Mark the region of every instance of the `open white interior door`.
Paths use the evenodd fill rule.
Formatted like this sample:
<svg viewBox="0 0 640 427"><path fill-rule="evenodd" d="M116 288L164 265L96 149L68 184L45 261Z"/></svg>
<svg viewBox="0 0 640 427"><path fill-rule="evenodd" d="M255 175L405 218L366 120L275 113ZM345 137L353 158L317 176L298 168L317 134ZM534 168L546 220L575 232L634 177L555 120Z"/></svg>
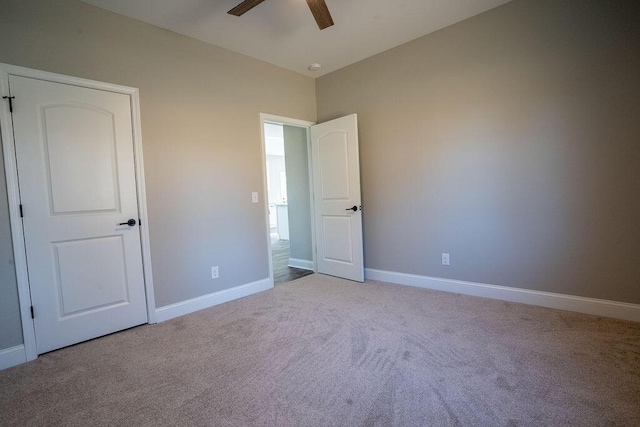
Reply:
<svg viewBox="0 0 640 427"><path fill-rule="evenodd" d="M357 119L357 115L353 114L311 127L311 138L314 198L315 209L314 218L316 232L317 272L361 282L364 280L362 222Z"/></svg>

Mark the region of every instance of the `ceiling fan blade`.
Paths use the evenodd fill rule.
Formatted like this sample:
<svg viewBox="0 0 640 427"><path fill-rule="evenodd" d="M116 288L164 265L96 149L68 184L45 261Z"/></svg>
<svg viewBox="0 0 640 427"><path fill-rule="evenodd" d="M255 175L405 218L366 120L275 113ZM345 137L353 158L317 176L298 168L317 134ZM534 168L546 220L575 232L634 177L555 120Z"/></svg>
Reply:
<svg viewBox="0 0 640 427"><path fill-rule="evenodd" d="M240 16L247 12L264 1L265 0L246 0L241 3L226 13L236 16Z"/></svg>
<svg viewBox="0 0 640 427"><path fill-rule="evenodd" d="M324 0L306 0L309 7L317 23L320 30L322 30L335 24L334 23L327 6Z"/></svg>

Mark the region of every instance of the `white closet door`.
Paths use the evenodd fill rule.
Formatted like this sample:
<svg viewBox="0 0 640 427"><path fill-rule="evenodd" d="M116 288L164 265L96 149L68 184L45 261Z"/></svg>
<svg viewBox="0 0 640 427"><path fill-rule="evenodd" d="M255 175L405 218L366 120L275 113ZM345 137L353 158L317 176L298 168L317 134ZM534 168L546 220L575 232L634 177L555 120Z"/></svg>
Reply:
<svg viewBox="0 0 640 427"><path fill-rule="evenodd" d="M138 216L133 146L131 100L127 95L22 77L9 76L11 95L15 96L13 116L19 180L30 287L35 316L37 351L42 353L147 322L146 306Z"/></svg>

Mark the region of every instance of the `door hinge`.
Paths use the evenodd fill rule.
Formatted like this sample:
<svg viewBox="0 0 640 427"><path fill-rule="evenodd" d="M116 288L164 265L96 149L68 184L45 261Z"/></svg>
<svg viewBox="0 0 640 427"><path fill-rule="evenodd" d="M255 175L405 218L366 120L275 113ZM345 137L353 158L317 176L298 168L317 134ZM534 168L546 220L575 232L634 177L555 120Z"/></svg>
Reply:
<svg viewBox="0 0 640 427"><path fill-rule="evenodd" d="M19 206L20 213L20 217L23 218L23 206L21 203Z"/></svg>
<svg viewBox="0 0 640 427"><path fill-rule="evenodd" d="M3 99L8 99L9 103L9 107L11 114L13 111L13 109L12 100L15 99L15 96L3 96Z"/></svg>
<svg viewBox="0 0 640 427"><path fill-rule="evenodd" d="M33 319L35 318L34 311L34 307L32 306L30 306L31 316L32 320Z"/></svg>

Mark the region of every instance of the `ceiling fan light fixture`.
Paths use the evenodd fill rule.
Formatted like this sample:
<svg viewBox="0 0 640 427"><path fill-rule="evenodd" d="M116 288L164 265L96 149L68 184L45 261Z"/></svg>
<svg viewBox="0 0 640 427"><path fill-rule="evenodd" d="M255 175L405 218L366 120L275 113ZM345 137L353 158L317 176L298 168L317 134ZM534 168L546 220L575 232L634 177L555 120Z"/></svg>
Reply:
<svg viewBox="0 0 640 427"><path fill-rule="evenodd" d="M320 30L327 28L334 25L334 22L327 6L324 0L306 0L309 7Z"/></svg>
<svg viewBox="0 0 640 427"><path fill-rule="evenodd" d="M265 0L246 0L241 3L226 13L239 17L264 1Z"/></svg>
<svg viewBox="0 0 640 427"><path fill-rule="evenodd" d="M309 71L317 71L321 69L322 67L322 65L318 63L313 63L309 65L308 68Z"/></svg>
<svg viewBox="0 0 640 427"><path fill-rule="evenodd" d="M327 28L334 25L333 19L324 0L306 0L309 7L320 30ZM265 0L245 0L226 13L239 17L263 2Z"/></svg>

